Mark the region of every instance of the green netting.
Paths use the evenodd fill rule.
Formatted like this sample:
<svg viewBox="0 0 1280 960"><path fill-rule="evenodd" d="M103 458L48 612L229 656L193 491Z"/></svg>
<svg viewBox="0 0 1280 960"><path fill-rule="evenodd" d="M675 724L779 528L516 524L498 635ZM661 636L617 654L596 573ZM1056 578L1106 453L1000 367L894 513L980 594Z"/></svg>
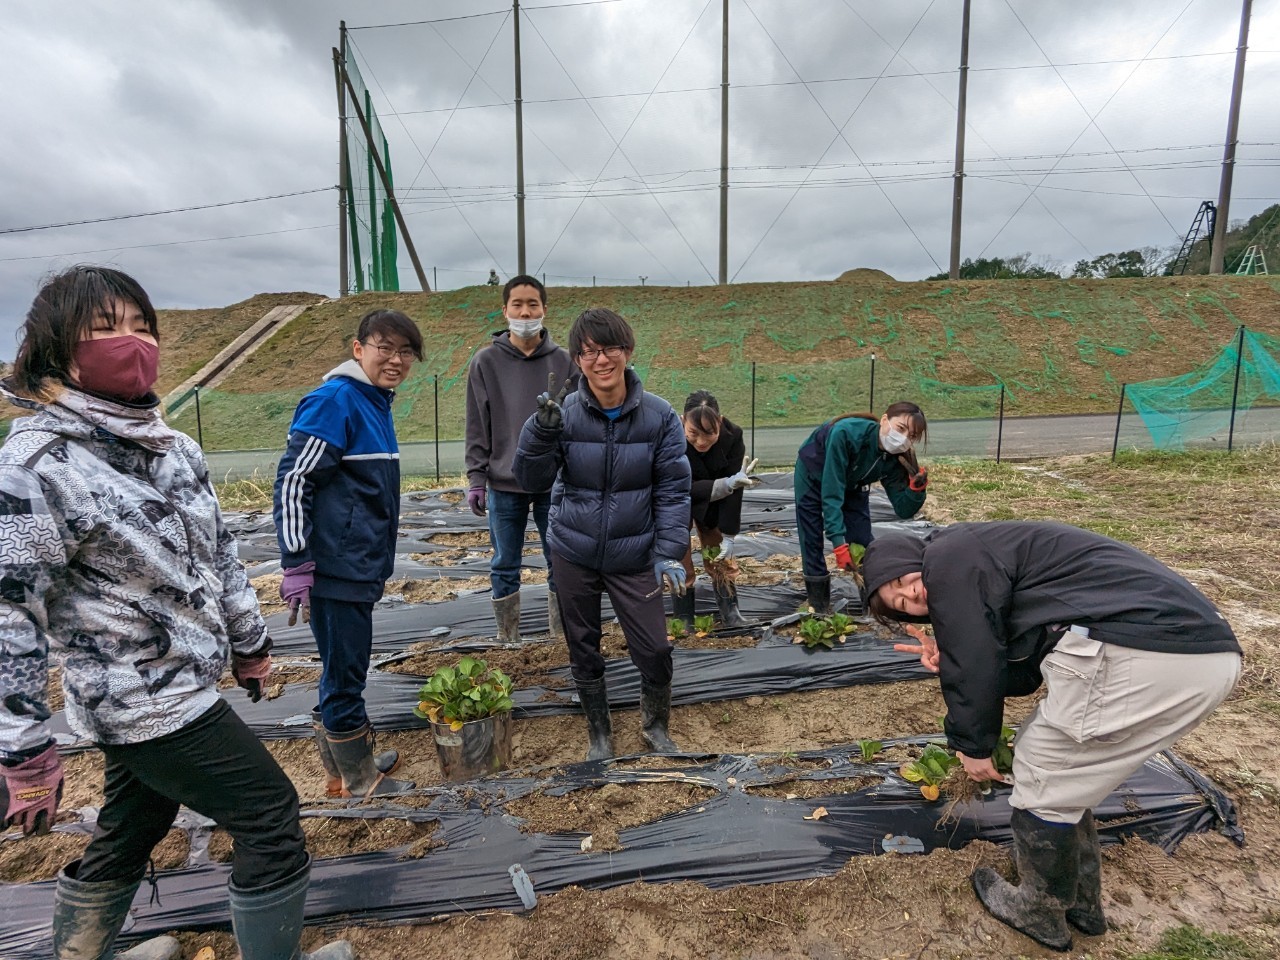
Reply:
<svg viewBox="0 0 1280 960"><path fill-rule="evenodd" d="M1157 450L1183 450L1191 442L1226 435L1233 425L1254 407L1280 404L1280 339L1261 332L1243 330L1243 337L1236 337L1209 362L1186 374L1129 384L1124 395L1139 415Z"/></svg>
<svg viewBox="0 0 1280 960"><path fill-rule="evenodd" d="M376 168L370 146L353 107L348 103L344 147L347 152L347 190L349 292L378 291L398 291L397 236L392 208ZM388 180L392 180L392 168L388 145L352 52L347 48L346 70L369 125L372 142L382 161Z"/></svg>

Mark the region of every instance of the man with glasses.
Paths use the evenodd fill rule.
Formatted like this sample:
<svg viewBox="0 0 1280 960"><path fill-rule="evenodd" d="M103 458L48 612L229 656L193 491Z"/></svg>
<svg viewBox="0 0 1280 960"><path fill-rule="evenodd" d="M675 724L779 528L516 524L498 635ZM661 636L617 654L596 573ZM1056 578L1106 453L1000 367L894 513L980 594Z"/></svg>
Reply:
<svg viewBox="0 0 1280 960"><path fill-rule="evenodd" d="M534 277L523 275L509 279L503 290L503 308L507 329L494 333L489 344L475 352L468 370L465 463L468 482L467 504L476 516L487 516L493 556L490 568L491 594L499 641L511 643L519 641L521 567L528 519L532 512L547 563L549 632L554 640L564 639L546 535L551 496L549 486L536 490L524 488L513 475L512 464L521 427L535 409L537 394L544 389L550 374L563 384L574 375L574 364L567 351L556 343L545 328L546 288Z"/></svg>
<svg viewBox="0 0 1280 960"><path fill-rule="evenodd" d="M629 653L641 676L641 737L651 750L667 753L679 751L668 732L671 704L672 646L667 636L662 593L665 585L678 595L686 588L682 559L687 548L691 482L682 422L668 402L645 391L639 377L627 367L636 345L633 330L619 314L598 307L581 313L570 332L570 349L583 374L573 394L551 382L522 430L513 466L516 477L527 490L553 487L548 536L572 672L588 724L590 761L613 756L611 721L601 652L601 595L607 592L624 632Z"/></svg>
<svg viewBox="0 0 1280 960"><path fill-rule="evenodd" d="M361 797L412 790L413 783L386 778L400 763L395 750L374 756L373 737L363 698L372 647L372 610L393 570L399 515L399 455L391 409L395 388L405 381L412 363L423 358L423 339L415 323L399 310L373 310L362 319L352 346L353 357L326 374L322 385L300 400L292 421L285 454L280 462L274 492L274 516L284 576L281 589L293 625L299 612L310 623L322 664L318 704L311 717L330 796Z"/></svg>

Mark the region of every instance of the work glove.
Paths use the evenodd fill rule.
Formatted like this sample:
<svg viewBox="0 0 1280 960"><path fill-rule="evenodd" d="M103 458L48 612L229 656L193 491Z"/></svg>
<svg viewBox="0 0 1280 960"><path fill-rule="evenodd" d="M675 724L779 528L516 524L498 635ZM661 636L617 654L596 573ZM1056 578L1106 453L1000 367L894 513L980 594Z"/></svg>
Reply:
<svg viewBox="0 0 1280 960"><path fill-rule="evenodd" d="M925 492L928 483L927 468L921 467L918 472L910 476L908 483L909 489L915 492Z"/></svg>
<svg viewBox="0 0 1280 960"><path fill-rule="evenodd" d="M249 698L255 703L261 700L263 693L263 683L269 675L272 667L272 662L270 654L251 657L241 657L233 652L231 656L231 670L238 686L246 690Z"/></svg>
<svg viewBox="0 0 1280 960"><path fill-rule="evenodd" d="M859 545L851 545L847 543L835 547L834 554L836 564L839 569L851 572L855 572L859 569L861 557L865 549ZM858 553L854 557L854 551Z"/></svg>
<svg viewBox="0 0 1280 960"><path fill-rule="evenodd" d="M563 412L561 406L569 390L569 383L567 379L559 391L556 393L556 377L554 372L548 372L548 390L538 397L535 418L538 425L548 431L559 432L563 425Z"/></svg>
<svg viewBox="0 0 1280 960"><path fill-rule="evenodd" d="M486 487L482 486L478 486L469 488L466 497L466 502L472 513L477 516L482 516L486 515L487 505Z"/></svg>
<svg viewBox="0 0 1280 960"><path fill-rule="evenodd" d="M717 559L720 562L728 562L734 559L736 550L736 542L734 536L724 535L720 544L721 552Z"/></svg>
<svg viewBox="0 0 1280 960"><path fill-rule="evenodd" d="M310 594L314 584L315 561L308 561L295 567L285 569L283 580L280 587L280 596L287 603L289 610L288 625L293 626L297 622L299 610L301 610L303 622L308 624L310 617Z"/></svg>
<svg viewBox="0 0 1280 960"><path fill-rule="evenodd" d="M33 758L11 766L0 764L0 831L13 824L21 827L24 835L42 834L47 832L54 821L63 790L63 773L55 743Z"/></svg>
<svg viewBox="0 0 1280 960"><path fill-rule="evenodd" d="M667 559L658 561L653 567L655 577L659 585L659 591L667 587L675 595L683 596L686 589L686 573L681 561Z"/></svg>
<svg viewBox="0 0 1280 960"><path fill-rule="evenodd" d="M713 502L727 497L738 490L758 485L761 481L752 475L759 459L748 460L744 457L743 465L740 471L726 478L717 478L713 483L712 491L709 499Z"/></svg>

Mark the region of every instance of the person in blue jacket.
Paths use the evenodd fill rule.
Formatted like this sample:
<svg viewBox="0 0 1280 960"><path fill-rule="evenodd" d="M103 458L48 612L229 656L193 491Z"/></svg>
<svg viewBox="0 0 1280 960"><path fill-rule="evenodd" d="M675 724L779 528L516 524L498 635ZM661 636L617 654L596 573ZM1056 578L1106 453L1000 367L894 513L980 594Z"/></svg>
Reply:
<svg viewBox="0 0 1280 960"><path fill-rule="evenodd" d="M422 335L412 320L397 310L376 310L363 317L352 345L353 357L328 373L322 385L302 399L293 416L286 452L279 465L274 495L274 515L284 575L280 596L289 604L291 624L300 610L310 623L322 664L318 704L311 717L330 795L362 797L411 790L414 784L387 778L400 761L394 750L374 757L372 732L363 697L372 648L372 611L393 568L399 516L399 455L391 409L394 391L423 353Z"/></svg>
<svg viewBox="0 0 1280 960"><path fill-rule="evenodd" d="M927 422L921 409L914 403L903 401L892 404L880 418L871 413L849 414L830 420L816 429L799 449L794 474L794 490L797 524L808 605L818 614L831 613L830 578L824 554L824 536L831 540L836 567L853 573L859 569L858 555L873 540L869 504L869 487L878 481L883 486L898 518L909 519L920 510L926 499L927 471L920 467L913 448L927 438Z"/></svg>
<svg viewBox="0 0 1280 960"><path fill-rule="evenodd" d="M513 465L515 476L524 489L552 489L548 538L572 672L590 731L589 761L612 757L612 731L601 652L601 595L607 592L624 632L631 657L641 675L642 737L653 751L677 752L668 730L671 703L672 645L668 639L662 594L665 584L678 596L686 587L682 559L688 546L691 476L682 421L668 402L645 391L639 377L627 366L636 346L634 332L621 315L596 307L579 315L569 334L570 352L582 371L577 390L571 396L551 383L521 432Z"/></svg>

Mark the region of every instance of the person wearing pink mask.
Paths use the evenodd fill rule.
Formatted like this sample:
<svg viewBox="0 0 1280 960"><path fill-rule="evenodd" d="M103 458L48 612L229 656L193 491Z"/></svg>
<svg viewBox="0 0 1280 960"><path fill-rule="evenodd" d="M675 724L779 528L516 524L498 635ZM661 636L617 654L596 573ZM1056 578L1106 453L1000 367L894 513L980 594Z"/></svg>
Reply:
<svg viewBox="0 0 1280 960"><path fill-rule="evenodd" d="M926 501L927 471L919 465L913 448L927 438L927 422L918 405L902 400L889 406L882 417L871 413L846 414L829 421L818 427L798 450L793 482L797 522L808 605L818 614L831 613L830 577L824 555L824 534L831 542L836 567L851 572L859 570L858 555L873 540L869 504L870 485L881 483L897 516L906 520L916 515Z"/></svg>
<svg viewBox="0 0 1280 960"><path fill-rule="evenodd" d="M231 918L243 960L297 957L311 863L300 827L297 792L277 763L217 691L228 662L237 684L259 700L270 669L270 639L196 442L165 425L154 390L159 360L157 315L144 289L128 275L103 267L76 266L45 282L28 312L11 376L0 387L7 400L32 412L14 423L0 455L0 674L0 828L16 825L27 835L46 831L56 818L64 777L49 722L48 665L51 656L61 663L66 718L73 731L104 754L104 801L84 855L58 872L52 921L52 954L58 960L115 956L121 960L168 960L182 953L174 937L158 937L122 953L111 953L152 853L183 804L226 829L235 842L228 896ZM314 960L352 958L350 944L338 940L309 955Z"/></svg>

